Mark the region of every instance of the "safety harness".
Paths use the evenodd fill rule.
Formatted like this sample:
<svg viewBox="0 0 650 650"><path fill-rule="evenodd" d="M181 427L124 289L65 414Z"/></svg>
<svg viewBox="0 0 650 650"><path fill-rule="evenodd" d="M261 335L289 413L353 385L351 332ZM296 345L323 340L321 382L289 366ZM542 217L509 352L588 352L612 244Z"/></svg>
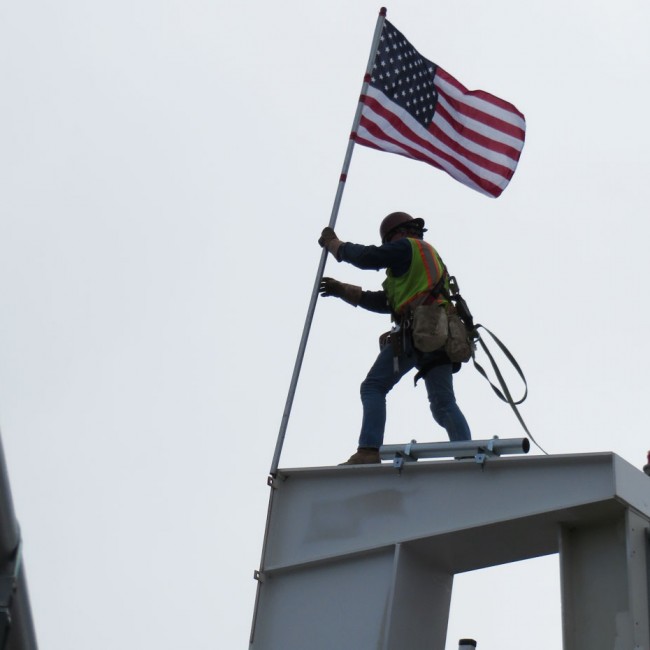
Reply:
<svg viewBox="0 0 650 650"><path fill-rule="evenodd" d="M548 454L535 439L526 424L517 407L524 402L528 394L528 385L522 369L512 354L499 338L486 327L480 324L474 324L474 320L466 302L460 294L457 282L454 276L449 276L445 268L442 278L431 290L431 294L441 294L447 299L463 322L465 326L469 337L473 344L472 359L473 364L477 371L486 379L497 396L511 407L522 427L531 440L544 454ZM487 332L514 368L524 384L524 394L520 399L514 400L502 374L495 360L479 330ZM500 387L495 386L489 378L485 370L477 361L475 356L476 344L484 351L489 360ZM414 381L415 385L435 364L435 360L431 363L424 365L415 376Z"/></svg>

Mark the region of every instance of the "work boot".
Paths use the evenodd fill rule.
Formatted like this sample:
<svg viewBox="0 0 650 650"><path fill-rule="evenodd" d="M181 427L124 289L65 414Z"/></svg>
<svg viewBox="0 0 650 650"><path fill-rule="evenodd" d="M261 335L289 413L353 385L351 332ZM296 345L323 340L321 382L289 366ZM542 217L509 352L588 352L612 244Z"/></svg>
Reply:
<svg viewBox="0 0 650 650"><path fill-rule="evenodd" d="M342 465L374 464L381 463L381 461L378 448L359 447L356 453L351 456L346 462L339 464Z"/></svg>

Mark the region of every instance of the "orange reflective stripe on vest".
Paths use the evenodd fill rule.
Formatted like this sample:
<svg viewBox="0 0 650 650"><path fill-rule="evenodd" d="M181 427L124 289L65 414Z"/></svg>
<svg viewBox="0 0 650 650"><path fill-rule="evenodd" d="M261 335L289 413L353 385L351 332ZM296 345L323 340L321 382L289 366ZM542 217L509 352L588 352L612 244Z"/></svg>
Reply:
<svg viewBox="0 0 650 650"><path fill-rule="evenodd" d="M395 278L391 271L387 270L387 277L383 284L391 309L396 313L401 313L413 302L429 293L440 280L445 272L445 266L437 252L430 244L421 240L409 238L412 249L412 255L410 267L404 275ZM436 301L442 303L447 302L442 296L438 296Z"/></svg>

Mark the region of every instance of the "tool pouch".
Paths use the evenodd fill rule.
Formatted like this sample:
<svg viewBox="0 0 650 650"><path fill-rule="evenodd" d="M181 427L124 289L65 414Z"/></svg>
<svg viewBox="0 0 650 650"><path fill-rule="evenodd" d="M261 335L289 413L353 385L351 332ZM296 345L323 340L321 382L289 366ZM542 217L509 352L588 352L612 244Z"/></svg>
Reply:
<svg viewBox="0 0 650 650"><path fill-rule="evenodd" d="M463 363L469 360L472 356L476 346L470 338L466 327L463 321L455 311L451 311L447 316L448 324L448 337L445 346L445 351L450 361Z"/></svg>
<svg viewBox="0 0 650 650"><path fill-rule="evenodd" d="M412 329L413 343L416 349L423 353L432 352L441 348L446 343L448 336L448 319L446 306L437 304L420 305L413 310Z"/></svg>

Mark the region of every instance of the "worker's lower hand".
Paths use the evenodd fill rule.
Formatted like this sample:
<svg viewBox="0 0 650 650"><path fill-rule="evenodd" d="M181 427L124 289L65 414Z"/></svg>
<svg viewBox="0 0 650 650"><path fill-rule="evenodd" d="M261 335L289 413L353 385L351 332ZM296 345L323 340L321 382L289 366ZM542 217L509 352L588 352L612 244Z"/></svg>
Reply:
<svg viewBox="0 0 650 650"><path fill-rule="evenodd" d="M343 290L344 284L332 278L326 277L322 277L320 284L320 295L323 297L329 297L331 296L341 298L343 294Z"/></svg>
<svg viewBox="0 0 650 650"><path fill-rule="evenodd" d="M318 240L319 245L327 250L336 258L338 259L337 254L339 249L343 242L339 240L333 228L328 226L323 229L320 237Z"/></svg>
<svg viewBox="0 0 650 650"><path fill-rule="evenodd" d="M342 283L332 278L322 277L320 284L320 295L324 297L335 296L354 306L358 306L361 298L362 288L358 286Z"/></svg>

